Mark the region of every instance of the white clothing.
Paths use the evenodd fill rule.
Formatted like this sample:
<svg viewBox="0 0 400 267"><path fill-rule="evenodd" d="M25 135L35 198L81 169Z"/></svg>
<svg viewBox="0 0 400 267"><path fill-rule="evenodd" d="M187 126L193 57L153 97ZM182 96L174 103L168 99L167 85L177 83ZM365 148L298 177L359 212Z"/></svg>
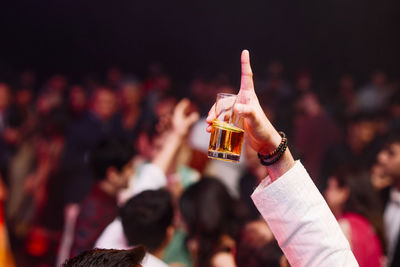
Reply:
<svg viewBox="0 0 400 267"><path fill-rule="evenodd" d="M123 229L122 223L119 217L118 216L115 220L106 227L100 236L97 240L95 244L95 248L116 249L128 249L130 248L124 234Z"/></svg>
<svg viewBox="0 0 400 267"><path fill-rule="evenodd" d="M316 266L321 267L328 266L337 267L346 266L358 266L349 244L332 213L300 161L296 161L294 166L276 181L272 182L269 176L261 182L252 195L252 198L256 206L270 227L273 233L292 267L303 266L311 267Z"/></svg>
<svg viewBox="0 0 400 267"><path fill-rule="evenodd" d="M203 129L207 128L208 124L205 118L201 118L193 125L189 134L189 136L188 141L191 148L207 153L208 152L210 136L210 133L207 132Z"/></svg>
<svg viewBox="0 0 400 267"><path fill-rule="evenodd" d="M128 188L123 191L119 194L118 199L119 205L122 205L133 196L143 191L148 190L156 190L166 186L167 184L167 179L164 173L158 166L151 163L147 163L142 166L139 174L132 177L129 182Z"/></svg>
<svg viewBox="0 0 400 267"><path fill-rule="evenodd" d="M395 251L398 240L400 228L400 191L393 188L390 193L390 199L385 209L384 216L384 223L386 231L386 235L388 243L388 260L389 264L392 261Z"/></svg>
<svg viewBox="0 0 400 267"><path fill-rule="evenodd" d="M146 254L141 264L144 267L168 267L168 265L156 257L149 253L146 253Z"/></svg>

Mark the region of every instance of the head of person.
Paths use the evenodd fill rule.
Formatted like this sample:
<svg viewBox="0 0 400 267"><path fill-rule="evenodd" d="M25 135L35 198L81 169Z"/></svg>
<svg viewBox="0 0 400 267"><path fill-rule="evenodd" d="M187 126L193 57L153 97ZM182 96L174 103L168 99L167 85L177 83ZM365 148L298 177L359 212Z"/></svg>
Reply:
<svg viewBox="0 0 400 267"><path fill-rule="evenodd" d="M376 207L379 202L377 195L372 185L369 172L353 168L349 166L345 166L338 170L335 175L331 176L328 181L328 185L324 193L327 202L336 216L340 216L344 213L349 212L357 213L368 218L370 210L374 207Z"/></svg>
<svg viewBox="0 0 400 267"><path fill-rule="evenodd" d="M383 174L391 177L397 187L400 183L400 134L395 134L390 137L388 141L384 147L379 153L377 157L377 161L379 165L382 169Z"/></svg>
<svg viewBox="0 0 400 267"><path fill-rule="evenodd" d="M172 224L174 215L172 199L171 195L166 189L160 189L158 190L146 190L133 197L127 201L120 211L120 215L125 235L130 246L143 245L151 253L157 253L163 250L172 238L174 231Z"/></svg>
<svg viewBox="0 0 400 267"><path fill-rule="evenodd" d="M297 101L296 106L298 112L306 116L307 117L312 117L320 115L323 111L323 108L321 103L318 97L315 93L311 92L306 92L301 95Z"/></svg>
<svg viewBox="0 0 400 267"><path fill-rule="evenodd" d="M123 110L129 109L133 107L140 107L142 100L143 89L141 83L135 80L130 80L132 81L123 81L119 87L119 96L121 105Z"/></svg>
<svg viewBox="0 0 400 267"><path fill-rule="evenodd" d="M120 69L117 67L112 67L107 70L106 77L108 85L113 87L118 85L122 77L122 73Z"/></svg>
<svg viewBox="0 0 400 267"><path fill-rule="evenodd" d="M133 154L133 150L130 144L114 139L105 139L107 140L100 141L99 144L90 151L90 164L94 177L96 181L105 183L115 191L117 191L123 188L127 187L129 179L133 173L133 167L130 161L131 161Z"/></svg>
<svg viewBox="0 0 400 267"><path fill-rule="evenodd" d="M182 216L188 230L188 236L191 253L195 258L199 266L208 266L213 255L218 252L232 249L229 244L222 242L224 237L235 239L246 216L244 208L232 198L224 184L215 178L207 177L202 177L200 181L185 190L180 199L179 205Z"/></svg>
<svg viewBox="0 0 400 267"><path fill-rule="evenodd" d="M109 89L105 87L98 87L95 91L92 98L91 109L94 114L102 121L106 121L108 120L115 114L116 110L116 97L114 92Z"/></svg>
<svg viewBox="0 0 400 267"><path fill-rule="evenodd" d="M347 140L350 144L352 148L357 148L361 150L373 141L377 134L378 129L377 124L375 118L372 114L364 113L357 113L352 116L348 119L347 126Z"/></svg>
<svg viewBox="0 0 400 267"><path fill-rule="evenodd" d="M298 91L302 93L310 91L312 82L311 74L306 70L302 70L298 72L296 76L296 87Z"/></svg>
<svg viewBox="0 0 400 267"><path fill-rule="evenodd" d="M247 243L245 236L244 239L239 241L237 247L235 258L235 262L238 267L262 267L266 266L271 267L286 267L290 266L287 261L287 260L277 242L275 241L271 241L260 244L252 243Z"/></svg>
<svg viewBox="0 0 400 267"><path fill-rule="evenodd" d="M136 145L139 155L149 160L153 159L154 155L161 149L164 139L165 139L163 135L161 135L157 129L158 121L156 120L149 120L142 124L138 137L136 141Z"/></svg>
<svg viewBox="0 0 400 267"><path fill-rule="evenodd" d="M145 249L140 246L127 250L105 249L94 249L86 251L77 256L67 260L61 267L142 267L141 263L145 255Z"/></svg>
<svg viewBox="0 0 400 267"><path fill-rule="evenodd" d="M255 220L247 223L243 226L237 239L236 248L235 261L238 267L243 267L252 266L256 267L260 266L279 266L280 259L282 256L282 251L274 246L269 244L274 241L274 237L268 225L262 220Z"/></svg>
<svg viewBox="0 0 400 267"><path fill-rule="evenodd" d="M69 100L69 106L72 112L77 113L79 113L85 110L87 106L87 95L84 87L83 87L79 85L72 85L69 91L69 96L68 102Z"/></svg>

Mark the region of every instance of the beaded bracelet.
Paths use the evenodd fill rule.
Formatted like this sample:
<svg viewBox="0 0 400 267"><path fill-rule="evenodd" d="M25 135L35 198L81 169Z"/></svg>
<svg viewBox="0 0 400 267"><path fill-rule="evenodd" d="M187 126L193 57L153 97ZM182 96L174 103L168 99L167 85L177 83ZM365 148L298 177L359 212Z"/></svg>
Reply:
<svg viewBox="0 0 400 267"><path fill-rule="evenodd" d="M267 155L261 155L259 152L258 155L261 164L267 166L271 165L275 163L280 159L287 148L287 141L286 134L283 132L279 132L280 136L281 134L282 139L278 147L272 152Z"/></svg>

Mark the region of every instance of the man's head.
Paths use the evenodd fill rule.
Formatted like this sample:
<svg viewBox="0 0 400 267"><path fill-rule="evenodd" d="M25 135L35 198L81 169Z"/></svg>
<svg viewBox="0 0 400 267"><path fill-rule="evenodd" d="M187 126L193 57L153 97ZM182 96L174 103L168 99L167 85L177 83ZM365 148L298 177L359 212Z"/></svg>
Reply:
<svg viewBox="0 0 400 267"><path fill-rule="evenodd" d="M91 106L92 111L100 120L105 121L109 120L115 113L116 109L116 97L114 92L109 89L104 87L101 87L96 89L93 96Z"/></svg>
<svg viewBox="0 0 400 267"><path fill-rule="evenodd" d="M141 101L142 103L143 92L142 85L140 82L132 80L133 81L127 81L122 83L119 88L119 96L121 105L123 110L128 109L132 107L140 107Z"/></svg>
<svg viewBox="0 0 400 267"><path fill-rule="evenodd" d="M144 257L145 253L145 249L140 246L129 250L102 249L94 249L86 251L75 257L68 260L64 263L62 267L141 267L141 262Z"/></svg>
<svg viewBox="0 0 400 267"><path fill-rule="evenodd" d="M158 190L147 190L131 198L122 208L120 214L125 235L126 235L129 245L143 245L151 252L157 251L163 248L169 241L173 233L172 223L173 217L173 210L172 199L170 193L162 188Z"/></svg>
<svg viewBox="0 0 400 267"><path fill-rule="evenodd" d="M77 113L82 111L86 109L87 101L87 96L84 87L83 87L79 85L74 85L70 88L69 93L69 105L72 111Z"/></svg>
<svg viewBox="0 0 400 267"><path fill-rule="evenodd" d="M385 176L386 175L387 175L393 178L395 183L399 183L400 181L400 136L395 136L390 139L389 140L385 147L380 151L377 157L378 163L382 168Z"/></svg>
<svg viewBox="0 0 400 267"><path fill-rule="evenodd" d="M90 163L95 180L100 181L104 181L108 183L118 190L119 189L126 187L130 176L134 173L130 161L133 155L133 150L130 145L115 139L108 139L100 142L90 153Z"/></svg>

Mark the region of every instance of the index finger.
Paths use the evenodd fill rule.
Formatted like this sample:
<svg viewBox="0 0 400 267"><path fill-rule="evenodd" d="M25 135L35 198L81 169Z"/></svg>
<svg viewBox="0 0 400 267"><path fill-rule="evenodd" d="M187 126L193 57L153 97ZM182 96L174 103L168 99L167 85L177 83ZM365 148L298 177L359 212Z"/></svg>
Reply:
<svg viewBox="0 0 400 267"><path fill-rule="evenodd" d="M243 50L241 56L241 83L240 90L254 90L253 75L250 64L250 60L249 51L247 50Z"/></svg>

